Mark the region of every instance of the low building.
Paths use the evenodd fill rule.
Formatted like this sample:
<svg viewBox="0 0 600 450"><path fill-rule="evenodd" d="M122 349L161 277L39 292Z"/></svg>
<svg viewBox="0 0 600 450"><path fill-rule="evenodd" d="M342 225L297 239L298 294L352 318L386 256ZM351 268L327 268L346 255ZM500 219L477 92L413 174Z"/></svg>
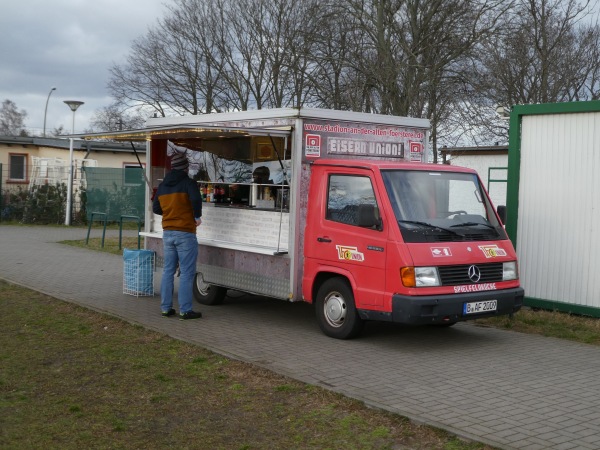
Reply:
<svg viewBox="0 0 600 450"><path fill-rule="evenodd" d="M70 156L70 139L65 138L0 136L0 159L2 182L1 187L36 184L45 181L64 181L68 171ZM141 163L145 167L145 144L134 143L135 149L128 143L118 142L74 140L73 151L73 162L76 169L86 166L91 167L116 168L123 169L130 167L139 168Z"/></svg>
<svg viewBox="0 0 600 450"><path fill-rule="evenodd" d="M73 152L71 156L70 138L55 138L0 136L0 220L15 221L26 223L61 223L64 217L70 222L65 210L70 211L79 223L85 223L91 211L101 211L113 220L118 220L121 215L143 214L144 189L143 174L140 165L145 171L146 155L145 144L141 143L73 140ZM71 183L69 168L73 161L73 175Z"/></svg>
<svg viewBox="0 0 600 450"><path fill-rule="evenodd" d="M507 191L508 155L508 145L494 145L490 146L464 147L444 147L440 149L442 157L444 163L459 166L475 169L479 174L493 202L496 206L501 205L506 205L507 199L506 195Z"/></svg>

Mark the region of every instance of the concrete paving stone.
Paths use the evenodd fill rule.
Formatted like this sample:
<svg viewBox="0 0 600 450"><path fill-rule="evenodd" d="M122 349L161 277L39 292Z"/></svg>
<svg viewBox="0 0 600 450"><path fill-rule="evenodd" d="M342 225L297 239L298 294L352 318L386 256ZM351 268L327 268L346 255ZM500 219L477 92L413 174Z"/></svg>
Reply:
<svg viewBox="0 0 600 450"><path fill-rule="evenodd" d="M493 436L495 439L499 439L503 442L505 442L510 446L512 440L511 436L514 436L516 430L512 429L506 429L504 430L499 431L494 429L493 433L488 433L489 436ZM522 435L527 436L525 433Z"/></svg>
<svg viewBox="0 0 600 450"><path fill-rule="evenodd" d="M574 426L562 428L564 432L581 439L586 439L591 438L592 440L596 439L600 444L600 438L598 438L597 427L589 424L585 425L581 423L581 426Z"/></svg>
<svg viewBox="0 0 600 450"><path fill-rule="evenodd" d="M502 415L499 415L492 411L491 411L486 414L479 416L480 423L485 426L489 427L499 422L502 422L514 426L515 422Z"/></svg>
<svg viewBox="0 0 600 450"><path fill-rule="evenodd" d="M600 413L598 405L600 405L600 401L594 406L579 410L572 415L574 416L585 417L589 421L595 423L600 423Z"/></svg>
<svg viewBox="0 0 600 450"><path fill-rule="evenodd" d="M543 444L536 443L532 442L528 439L526 439L521 441L515 442L513 442L514 448L522 450L547 450L547 447Z"/></svg>
<svg viewBox="0 0 600 450"><path fill-rule="evenodd" d="M495 432L499 433L507 430L513 433L515 429L515 425L512 423L508 422L504 420L499 420L494 423L489 423L488 427Z"/></svg>
<svg viewBox="0 0 600 450"><path fill-rule="evenodd" d="M554 446L555 449L558 450L574 450L578 448L578 444L573 443L572 441L568 441L568 442L561 443Z"/></svg>
<svg viewBox="0 0 600 450"><path fill-rule="evenodd" d="M574 441L577 443L577 447L578 449L587 450L597 450L600 448L600 444L597 442L591 443L591 444L580 441L582 440L580 440Z"/></svg>
<svg viewBox="0 0 600 450"><path fill-rule="evenodd" d="M564 400L561 404L561 409L568 412L569 415L572 412L576 412L582 409L581 405L582 401L581 399L562 399ZM598 400L591 403L598 404Z"/></svg>
<svg viewBox="0 0 600 450"><path fill-rule="evenodd" d="M581 420L572 417L567 415L563 415L561 416L551 417L547 419L547 421L556 425L563 429L568 429L569 427L578 426L581 424Z"/></svg>
<svg viewBox="0 0 600 450"><path fill-rule="evenodd" d="M519 448L518 445L519 442L527 440L530 436L524 433L518 432L513 432L513 433L505 436L505 438L509 445L514 448Z"/></svg>
<svg viewBox="0 0 600 450"><path fill-rule="evenodd" d="M546 419L551 419L557 417L564 417L564 412L560 407L558 404L553 407L536 408L535 413L541 415Z"/></svg>
<svg viewBox="0 0 600 450"><path fill-rule="evenodd" d="M558 430L553 430L551 431L538 431L536 436L540 439L546 441L550 447L554 444L558 444L564 442L564 435Z"/></svg>
<svg viewBox="0 0 600 450"><path fill-rule="evenodd" d="M490 409L486 409L486 405L478 404L480 405L473 405L461 408L460 411L464 414L469 416L473 418L479 422L483 421L482 416L487 413Z"/></svg>
<svg viewBox="0 0 600 450"><path fill-rule="evenodd" d="M520 428L528 432L534 432L535 434L540 436L546 434L544 433L563 430L559 427L557 427L552 424L549 424L546 420L541 420L541 421L529 423L523 423Z"/></svg>
<svg viewBox="0 0 600 450"><path fill-rule="evenodd" d="M480 424L474 424L469 428L469 432L479 436L495 436L495 430Z"/></svg>
<svg viewBox="0 0 600 450"><path fill-rule="evenodd" d="M588 435L590 436L580 437L578 436L577 440L580 442L595 446L596 449L600 448L600 440L597 435Z"/></svg>
<svg viewBox="0 0 600 450"><path fill-rule="evenodd" d="M471 433L471 429L476 425L476 422L471 421L461 417L453 421L453 427L459 429L463 430L467 432Z"/></svg>
<svg viewBox="0 0 600 450"><path fill-rule="evenodd" d="M565 444L567 445L572 444L574 439L573 436L562 434L561 435L547 439L552 443L552 446L557 446Z"/></svg>
<svg viewBox="0 0 600 450"><path fill-rule="evenodd" d="M516 425L520 425L520 424L539 420L536 418L532 418L528 410L519 406L514 409L515 413L510 415L502 414L497 413L499 412L493 411L496 415L503 418L508 422Z"/></svg>
<svg viewBox="0 0 600 450"><path fill-rule="evenodd" d="M437 420L444 421L451 419L452 417L456 415L456 410L449 408L448 409L436 411L434 412L429 412L431 416L436 418Z"/></svg>
<svg viewBox="0 0 600 450"><path fill-rule="evenodd" d="M598 425L588 420L584 415L579 421L576 417L572 419L575 423L564 424L560 423L556 424L552 424L553 427L558 428L572 434L572 435L583 436L593 435L597 434Z"/></svg>

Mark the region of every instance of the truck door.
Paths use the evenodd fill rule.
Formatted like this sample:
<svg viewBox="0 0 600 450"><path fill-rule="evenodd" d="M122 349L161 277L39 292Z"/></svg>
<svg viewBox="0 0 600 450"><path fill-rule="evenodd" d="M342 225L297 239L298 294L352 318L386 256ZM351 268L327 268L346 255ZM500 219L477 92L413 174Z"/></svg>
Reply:
<svg viewBox="0 0 600 450"><path fill-rule="evenodd" d="M313 181L317 180L320 186L311 186L317 196L321 196L320 200L313 203L321 207L308 208L305 253L305 262L314 272L331 271L346 275L354 282L356 307L360 308L366 305L383 305L383 294L385 286L385 271L387 231L382 223L380 204L369 172L349 169L331 168L323 171L323 176L313 173Z"/></svg>

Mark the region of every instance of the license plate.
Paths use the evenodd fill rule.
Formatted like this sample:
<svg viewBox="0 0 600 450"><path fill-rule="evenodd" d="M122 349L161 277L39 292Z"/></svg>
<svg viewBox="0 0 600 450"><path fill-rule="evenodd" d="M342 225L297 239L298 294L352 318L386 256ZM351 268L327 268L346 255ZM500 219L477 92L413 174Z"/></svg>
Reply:
<svg viewBox="0 0 600 450"><path fill-rule="evenodd" d="M465 303L463 309L463 314L473 314L489 312L497 310L497 300L489 300L487 301L473 302Z"/></svg>

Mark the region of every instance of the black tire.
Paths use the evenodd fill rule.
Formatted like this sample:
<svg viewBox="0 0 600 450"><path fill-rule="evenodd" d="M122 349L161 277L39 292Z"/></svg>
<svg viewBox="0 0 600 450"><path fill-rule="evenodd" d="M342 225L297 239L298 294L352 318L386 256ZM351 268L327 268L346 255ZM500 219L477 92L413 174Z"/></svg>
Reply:
<svg viewBox="0 0 600 450"><path fill-rule="evenodd" d="M227 293L227 289L220 286L215 286L204 282L202 273L197 273L194 281L193 292L195 299L200 303L206 305L218 305L222 304Z"/></svg>
<svg viewBox="0 0 600 450"><path fill-rule="evenodd" d="M318 291L315 303L316 311L316 315L319 326L324 334L330 337L338 339L350 339L359 335L363 328L364 322L359 316L355 306L353 292L348 282L340 277L336 277L325 281Z"/></svg>

